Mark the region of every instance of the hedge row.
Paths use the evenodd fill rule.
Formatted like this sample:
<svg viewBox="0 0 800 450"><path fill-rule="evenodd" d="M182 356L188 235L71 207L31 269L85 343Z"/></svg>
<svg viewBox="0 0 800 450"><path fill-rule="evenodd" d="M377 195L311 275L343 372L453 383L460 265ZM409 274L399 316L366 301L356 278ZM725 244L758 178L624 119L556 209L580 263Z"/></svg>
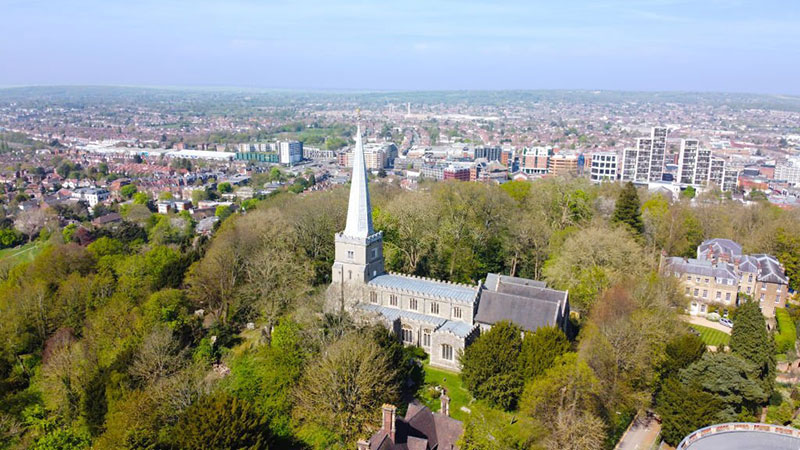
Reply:
<svg viewBox="0 0 800 450"><path fill-rule="evenodd" d="M775 337L775 342L778 353L784 353L791 349L794 349L797 334L795 326L787 310L782 308L776 310L776 315L778 330L778 332Z"/></svg>

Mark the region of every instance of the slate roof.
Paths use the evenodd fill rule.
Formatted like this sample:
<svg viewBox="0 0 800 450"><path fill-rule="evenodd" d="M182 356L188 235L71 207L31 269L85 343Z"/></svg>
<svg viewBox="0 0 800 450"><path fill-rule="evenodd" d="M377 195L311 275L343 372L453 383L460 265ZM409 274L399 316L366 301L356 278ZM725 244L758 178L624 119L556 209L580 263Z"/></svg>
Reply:
<svg viewBox="0 0 800 450"><path fill-rule="evenodd" d="M735 257L742 255L742 246L734 241L729 239L715 238L703 242L698 246L697 253L698 259L712 260L721 256L725 259L731 260Z"/></svg>
<svg viewBox="0 0 800 450"><path fill-rule="evenodd" d="M784 284L788 284L788 279L785 274L785 272L776 258L770 255L764 254L749 255L758 261L759 272L758 273L758 280L762 282Z"/></svg>
<svg viewBox="0 0 800 450"><path fill-rule="evenodd" d="M439 413L434 413L427 407L414 402L409 405L404 418L396 417L395 422L395 439L393 443L384 429L377 430L368 441L370 450L427 450L431 449L444 450L454 449L457 442L463 431L463 424L459 421Z"/></svg>
<svg viewBox="0 0 800 450"><path fill-rule="evenodd" d="M725 262L713 263L711 261L699 259L686 259L679 257L668 257L666 261L667 270L671 272L677 272L683 274L687 273L702 276L728 280L732 280L738 283L738 278L734 270L734 265Z"/></svg>
<svg viewBox="0 0 800 450"><path fill-rule="evenodd" d="M434 331L441 331L451 333L463 339L470 335L475 326L464 322L449 320L440 317L378 305L367 303L362 303L357 305L361 309L378 313L388 320L393 321L399 318L413 320L420 322L428 323L434 326Z"/></svg>
<svg viewBox="0 0 800 450"><path fill-rule="evenodd" d="M357 306L362 309L379 313L389 320L392 321L398 318L405 318L421 322L429 323L438 327L444 325L448 320L440 317L409 311L368 303L362 303Z"/></svg>
<svg viewBox="0 0 800 450"><path fill-rule="evenodd" d="M567 311L568 305L567 292L546 288L543 283L538 281L500 275L490 274L487 278L488 283L484 284L485 288L481 292L477 313L475 317L476 322L490 325L503 320L508 320L529 331L533 331L544 326L559 326L559 320Z"/></svg>
<svg viewBox="0 0 800 450"><path fill-rule="evenodd" d="M532 280L528 279L497 274L488 273L484 284L488 287L493 290L497 290L498 284L503 282L519 284L531 286L546 287L546 283L542 281Z"/></svg>
<svg viewBox="0 0 800 450"><path fill-rule="evenodd" d="M476 300L478 289L474 287L422 278L396 274L385 274L376 277L369 281L368 285L420 294L422 296L435 298L450 299L463 303L472 304Z"/></svg>
<svg viewBox="0 0 800 450"><path fill-rule="evenodd" d="M557 325L558 314L562 307L560 303L542 299L524 297L485 290L482 294L478 312L475 318L476 322L490 325L503 320L510 321L528 331L534 331L540 327Z"/></svg>

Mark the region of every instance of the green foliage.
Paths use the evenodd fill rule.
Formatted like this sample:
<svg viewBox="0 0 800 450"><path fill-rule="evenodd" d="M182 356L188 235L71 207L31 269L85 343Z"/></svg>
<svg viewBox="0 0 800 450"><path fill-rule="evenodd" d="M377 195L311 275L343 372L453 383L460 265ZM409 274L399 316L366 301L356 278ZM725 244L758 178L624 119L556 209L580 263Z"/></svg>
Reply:
<svg viewBox="0 0 800 450"><path fill-rule="evenodd" d="M518 368L520 351L522 346L521 329L513 323L502 321L493 325L491 329L477 338L464 352L460 357L461 375L465 385L475 398L485 399L491 404L507 410L514 409L522 388L522 381Z"/></svg>
<svg viewBox="0 0 800 450"><path fill-rule="evenodd" d="M528 197L531 191L532 184L526 181L513 181L513 180L502 184L501 187L509 196L515 200L520 203L524 202Z"/></svg>
<svg viewBox="0 0 800 450"><path fill-rule="evenodd" d="M138 192L133 195L133 203L139 205L146 205L149 203L150 199L149 195L146 193L142 192Z"/></svg>
<svg viewBox="0 0 800 450"><path fill-rule="evenodd" d="M79 432L66 428L61 428L50 432L40 438L28 448L32 450L80 450L90 448L91 442L89 437L86 433Z"/></svg>
<svg viewBox="0 0 800 450"><path fill-rule="evenodd" d="M104 236L99 238L87 246L87 250L97 259L107 256L113 256L122 254L126 249L124 244L118 240Z"/></svg>
<svg viewBox="0 0 800 450"><path fill-rule="evenodd" d="M589 365L575 353L566 353L556 359L553 366L542 375L526 385L520 404L520 411L544 422L557 415L561 405L568 405L580 411L592 411L596 409L595 396L599 388L599 382Z"/></svg>
<svg viewBox="0 0 800 450"><path fill-rule="evenodd" d="M519 356L519 369L522 379L527 382L538 377L551 367L556 359L570 350L570 344L565 334L559 329L555 327L542 327L531 333L526 333L523 339Z"/></svg>
<svg viewBox="0 0 800 450"><path fill-rule="evenodd" d="M221 220L219 221L223 221L231 215L233 211L230 205L218 205L215 210L215 215Z"/></svg>
<svg viewBox="0 0 800 450"><path fill-rule="evenodd" d="M778 332L775 338L775 343L776 351L780 353L784 353L795 348L795 345L797 337L795 324L787 310L783 308L777 308L775 311L775 315L777 322Z"/></svg>
<svg viewBox="0 0 800 450"><path fill-rule="evenodd" d="M233 190L233 186L228 182L221 182L217 187L218 191L221 193L231 193Z"/></svg>
<svg viewBox="0 0 800 450"><path fill-rule="evenodd" d="M800 236L792 233L781 227L777 231L775 235L775 246L774 255L781 263L784 266L786 275L789 279L789 288L796 291L800 289Z"/></svg>
<svg viewBox="0 0 800 450"><path fill-rule="evenodd" d="M789 400L776 405L771 405L767 407L766 423L781 425L789 425L792 421L794 410L793 402Z"/></svg>
<svg viewBox="0 0 800 450"><path fill-rule="evenodd" d="M680 379L683 384L693 386L715 396L724 404L724 408L718 417L718 422L734 421L741 412L752 412L767 401L769 394L764 388L764 383L756 376L757 368L754 364L732 353L706 353L697 361L685 369L680 371Z"/></svg>
<svg viewBox="0 0 800 450"><path fill-rule="evenodd" d="M123 186L120 188L120 195L124 198L129 199L133 197L138 191L138 189L136 185L132 184L128 184Z"/></svg>
<svg viewBox="0 0 800 450"><path fill-rule="evenodd" d="M350 447L354 446L357 439L364 435L371 426L380 416L380 408L383 403L391 403L397 401L401 386L395 384L395 369L389 365L387 356L378 344L358 333L351 333L331 345L320 355L319 359L308 366L295 392L295 406L294 413L304 428L312 428L329 432L338 437L339 441Z"/></svg>
<svg viewBox="0 0 800 450"><path fill-rule="evenodd" d="M17 230L9 228L0 228L0 248L6 248L13 247L22 243L24 239L22 233Z"/></svg>
<svg viewBox="0 0 800 450"><path fill-rule="evenodd" d="M291 422L291 412L293 404L293 390L302 374L307 355L302 345L302 330L298 324L288 319L284 319L274 328L271 345L258 347L255 351L248 352L233 359L231 363L231 375L225 380L225 388L233 395L248 401L261 413L265 415L267 422L272 433L283 440L290 439L292 435Z"/></svg>
<svg viewBox="0 0 800 450"><path fill-rule="evenodd" d="M270 438L265 418L247 401L229 395L222 392L201 397L197 400L182 414L173 430L173 438L176 445L182 449L205 449L209 450L224 449L243 449L258 450L267 448L267 443Z"/></svg>
<svg viewBox="0 0 800 450"><path fill-rule="evenodd" d="M766 322L757 303L753 301L743 301L736 311L736 317L731 335L730 344L731 351L753 365L753 375L762 381L762 388L767 396L772 392L774 386L775 370L775 345L766 327Z"/></svg>
<svg viewBox="0 0 800 450"><path fill-rule="evenodd" d="M617 199L615 209L611 219L612 223L615 223L627 225L632 231L638 234L643 233L644 229L640 208L640 202L637 191L632 182L628 182L624 186Z"/></svg>
<svg viewBox="0 0 800 450"><path fill-rule="evenodd" d="M458 442L460 450L500 450L529 448L529 444L543 435L542 425L528 417L523 416L510 418L509 414L477 404L470 406L471 412L464 424L464 431Z"/></svg>
<svg viewBox="0 0 800 450"><path fill-rule="evenodd" d="M665 360L661 363L660 372L662 378L666 379L677 375L679 370L689 366L703 356L706 350L706 344L701 338L689 333L674 336L667 344L665 350Z"/></svg>
<svg viewBox="0 0 800 450"><path fill-rule="evenodd" d="M671 378L666 380L657 401L656 409L662 420L661 436L669 445L676 446L685 436L698 429L717 422L717 416L724 406L720 399L714 395L689 385L685 385Z"/></svg>
<svg viewBox="0 0 800 450"><path fill-rule="evenodd" d="M590 227L569 235L557 253L548 260L544 267L544 276L557 288L570 291L570 304L577 310L588 311L599 295L608 286L642 274L646 267L643 263L645 257L639 244L631 238L630 233L620 228L610 229Z"/></svg>
<svg viewBox="0 0 800 450"><path fill-rule="evenodd" d="M65 243L72 242L75 233L78 228L78 225L74 223L70 223L62 229L62 238Z"/></svg>
<svg viewBox="0 0 800 450"><path fill-rule="evenodd" d="M691 199L693 199L696 195L696 190L695 188L691 186L687 186L684 190L682 190L680 194L682 198Z"/></svg>

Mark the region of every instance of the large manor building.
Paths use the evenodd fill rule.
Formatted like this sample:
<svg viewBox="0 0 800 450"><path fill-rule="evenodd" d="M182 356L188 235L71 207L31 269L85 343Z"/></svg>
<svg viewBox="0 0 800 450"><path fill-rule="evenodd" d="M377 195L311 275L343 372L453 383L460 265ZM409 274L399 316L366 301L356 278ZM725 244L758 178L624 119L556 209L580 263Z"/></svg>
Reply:
<svg viewBox="0 0 800 450"><path fill-rule="evenodd" d="M693 315L707 315L712 304L725 309L730 306L737 306L740 294L745 294L759 303L760 308L765 317L773 318L776 309L785 307L789 294L788 285L789 281L781 264L774 256L766 254L744 255L741 245L731 240L717 238L704 241L697 249L697 258L668 257L662 263L662 268L667 274L671 274L682 281L686 296L690 298L689 312Z"/></svg>
<svg viewBox="0 0 800 450"><path fill-rule="evenodd" d="M501 320L511 321L528 332L544 326L556 326L567 332L570 311L567 292L547 288L544 282L489 273L486 279L473 285L456 283L402 274L386 273L384 266L382 232L374 230L361 130L359 126L353 155L353 169L345 230L335 235L335 261L332 268L332 283L329 289L329 307L346 311L362 319L385 324L407 345L418 345L430 354L430 362L432 366L459 371L458 354L482 332Z"/></svg>

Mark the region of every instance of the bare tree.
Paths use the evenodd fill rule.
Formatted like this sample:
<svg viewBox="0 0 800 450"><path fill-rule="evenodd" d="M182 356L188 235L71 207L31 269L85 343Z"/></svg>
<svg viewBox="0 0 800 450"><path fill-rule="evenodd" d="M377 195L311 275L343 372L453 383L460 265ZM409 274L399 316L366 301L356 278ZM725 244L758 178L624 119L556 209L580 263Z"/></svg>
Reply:
<svg viewBox="0 0 800 450"><path fill-rule="evenodd" d="M130 374L149 384L173 373L180 368L184 361L179 344L173 337L172 330L165 326L158 326L149 334L145 337L130 368Z"/></svg>

